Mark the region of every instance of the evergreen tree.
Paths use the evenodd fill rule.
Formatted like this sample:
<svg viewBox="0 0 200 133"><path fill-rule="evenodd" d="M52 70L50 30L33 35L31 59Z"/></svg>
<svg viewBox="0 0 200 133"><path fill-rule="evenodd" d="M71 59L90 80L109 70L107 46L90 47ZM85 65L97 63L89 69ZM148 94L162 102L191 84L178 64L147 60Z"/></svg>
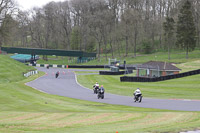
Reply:
<svg viewBox="0 0 200 133"><path fill-rule="evenodd" d="M164 33L168 47L168 58L170 61L170 51L172 43L173 43L172 40L174 32L174 23L175 23L173 18L167 17L166 20L167 21L163 23L163 26L165 33Z"/></svg>
<svg viewBox="0 0 200 133"><path fill-rule="evenodd" d="M180 10L180 14L178 15L177 30L177 42L176 44L181 48L185 49L186 51L186 58L188 58L188 55L189 51L193 51L195 49L196 45L196 38L195 40L196 35L195 26L193 17L191 9L192 8L191 4L188 0L184 3L183 7Z"/></svg>

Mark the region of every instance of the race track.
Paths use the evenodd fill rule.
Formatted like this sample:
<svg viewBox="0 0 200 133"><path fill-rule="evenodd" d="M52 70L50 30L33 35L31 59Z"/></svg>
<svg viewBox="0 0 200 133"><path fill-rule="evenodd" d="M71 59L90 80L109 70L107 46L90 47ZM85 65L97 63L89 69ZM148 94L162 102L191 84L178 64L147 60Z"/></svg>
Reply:
<svg viewBox="0 0 200 133"><path fill-rule="evenodd" d="M133 101L133 97L129 96L122 96L113 94L105 93L105 98L103 99L97 99L97 95L93 94L93 90L85 88L78 84L76 80L76 76L73 69L68 69L52 68L48 69L44 68L36 68L40 71L43 71L47 74L37 79L25 84L36 89L43 92L50 94L68 97L78 99L96 102L106 103L110 104L123 105L130 106L147 108L164 109L170 110L189 111L200 111L200 100L176 100L160 99L156 99L148 98L144 97L142 103L135 102ZM60 70L60 76L56 79L55 77L55 73ZM80 70L76 69L76 71L91 71L89 70Z"/></svg>

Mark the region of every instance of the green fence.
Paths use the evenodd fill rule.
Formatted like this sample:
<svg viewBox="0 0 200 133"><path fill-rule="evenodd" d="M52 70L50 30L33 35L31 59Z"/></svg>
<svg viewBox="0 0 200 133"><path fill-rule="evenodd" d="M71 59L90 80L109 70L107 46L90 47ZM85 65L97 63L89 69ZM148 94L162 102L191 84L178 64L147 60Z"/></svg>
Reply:
<svg viewBox="0 0 200 133"><path fill-rule="evenodd" d="M71 51L61 50L45 49L29 48L23 48L7 47L1 47L2 52L3 51L6 51L8 53L13 53L24 54L39 55L50 55L63 56L78 57L96 57L96 53L89 53L81 51Z"/></svg>

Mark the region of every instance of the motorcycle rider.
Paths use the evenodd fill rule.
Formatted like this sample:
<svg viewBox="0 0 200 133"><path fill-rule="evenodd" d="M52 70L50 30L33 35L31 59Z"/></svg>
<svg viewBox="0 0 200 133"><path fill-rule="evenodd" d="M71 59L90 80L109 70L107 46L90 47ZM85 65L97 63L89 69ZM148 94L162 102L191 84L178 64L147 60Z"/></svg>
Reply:
<svg viewBox="0 0 200 133"><path fill-rule="evenodd" d="M98 100L99 98L104 99L104 94L105 90L102 84L100 88L98 91L98 96L97 94Z"/></svg>
<svg viewBox="0 0 200 133"><path fill-rule="evenodd" d="M93 87L94 89L94 93L98 94L97 93L99 88L99 86L98 82L96 82Z"/></svg>
<svg viewBox="0 0 200 133"><path fill-rule="evenodd" d="M101 91L105 92L105 90L102 84L99 90L99 91L103 90Z"/></svg>
<svg viewBox="0 0 200 133"><path fill-rule="evenodd" d="M142 95L142 94L139 88L137 88L134 93L133 95L135 96L139 96L138 97Z"/></svg>
<svg viewBox="0 0 200 133"><path fill-rule="evenodd" d="M99 85L98 82L96 82L93 87L95 88L100 86Z"/></svg>
<svg viewBox="0 0 200 133"><path fill-rule="evenodd" d="M59 71L57 71L55 76L57 79L59 75Z"/></svg>

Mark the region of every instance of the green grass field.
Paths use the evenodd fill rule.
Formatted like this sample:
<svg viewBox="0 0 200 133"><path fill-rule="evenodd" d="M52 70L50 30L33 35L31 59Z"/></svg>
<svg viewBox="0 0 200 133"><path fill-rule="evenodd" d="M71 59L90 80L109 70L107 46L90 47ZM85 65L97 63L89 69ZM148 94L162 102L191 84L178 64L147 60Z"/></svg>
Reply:
<svg viewBox="0 0 200 133"><path fill-rule="evenodd" d="M136 88L140 88L143 93L145 97L159 98L174 99L200 99L200 75L190 76L187 77L170 80L159 82L146 83L134 82L120 82L120 77L122 76L109 76L101 75L95 74L97 75L77 75L78 77L78 82L84 86L92 89L93 84L97 81L99 83L105 87L107 92L117 94L129 96L132 96L133 93ZM200 69L200 60L194 60L196 61L185 62L187 63L178 64L177 67L181 68L183 73L184 72L199 69ZM81 72L76 72L77 74ZM192 93L190 92L196 92L194 93L190 94Z"/></svg>
<svg viewBox="0 0 200 133"><path fill-rule="evenodd" d="M131 107L112 105L85 101L47 94L43 93L25 85L24 84L43 75L45 73L39 73L39 75L35 75L28 78L23 78L22 73L34 68L29 67L10 59L6 56L0 55L0 106L0 132L5 133L11 133L16 132L23 133L27 132L29 133L33 132L48 133L95 133L93 132L102 133L114 133L117 131L120 133L135 133L133 132L142 133L147 132L151 133L170 132L175 132L198 129L200 124L200 112L183 112L163 110ZM96 77L89 76L91 77L86 77L89 83L94 83ZM117 82L117 77L108 77L108 82L113 80L113 84ZM83 77L88 75L78 75L78 81L81 82ZM99 77L106 86L107 79L102 79L106 77ZM192 82L199 77L192 76L190 80ZM156 94L151 86L149 93ZM115 93L116 93L114 89L109 91ZM180 79L180 83L185 83ZM177 84L179 84L179 82L173 81ZM162 83L161 85L165 86L166 84ZM130 83L131 89L134 89ZM184 66L188 66L188 64L184 64ZM195 96L191 96L191 98L195 98ZM84 79L83 86L86 79ZM178 89L177 92L173 92L178 94Z"/></svg>
<svg viewBox="0 0 200 133"><path fill-rule="evenodd" d="M106 92L122 95L131 96L136 89L136 88L140 88L145 98L146 97L158 98L175 99L200 99L200 75L196 75L191 77L187 77L178 79L171 80L159 82L146 83L132 82L120 82L120 76L108 76L100 75L96 74L98 75L78 75L78 82L84 86L92 89L93 84L97 81L100 85L104 85ZM195 92L196 93L191 93L191 92Z"/></svg>

